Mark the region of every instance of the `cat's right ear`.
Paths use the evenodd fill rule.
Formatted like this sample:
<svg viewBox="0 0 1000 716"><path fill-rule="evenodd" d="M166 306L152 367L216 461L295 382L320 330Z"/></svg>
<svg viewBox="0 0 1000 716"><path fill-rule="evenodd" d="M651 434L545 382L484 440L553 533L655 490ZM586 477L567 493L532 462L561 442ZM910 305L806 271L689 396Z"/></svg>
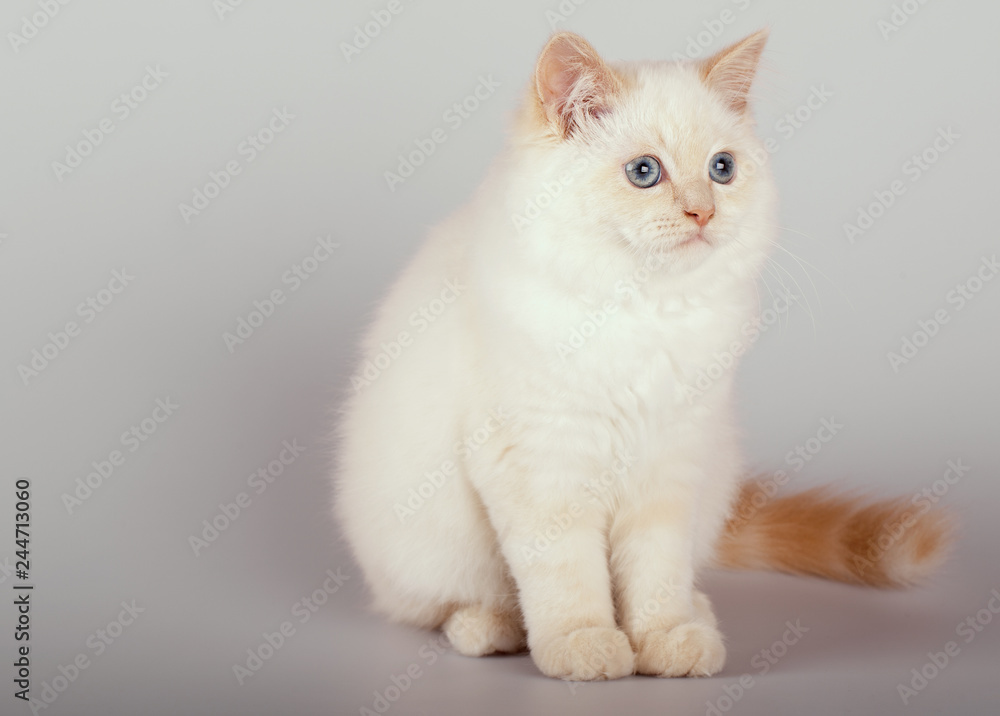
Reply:
<svg viewBox="0 0 1000 716"><path fill-rule="evenodd" d="M554 35L543 48L536 65L535 74L535 88L543 115L560 136L568 136L588 117L596 117L608 109L610 98L620 86L620 81L589 43L579 35L569 32L561 32Z"/></svg>

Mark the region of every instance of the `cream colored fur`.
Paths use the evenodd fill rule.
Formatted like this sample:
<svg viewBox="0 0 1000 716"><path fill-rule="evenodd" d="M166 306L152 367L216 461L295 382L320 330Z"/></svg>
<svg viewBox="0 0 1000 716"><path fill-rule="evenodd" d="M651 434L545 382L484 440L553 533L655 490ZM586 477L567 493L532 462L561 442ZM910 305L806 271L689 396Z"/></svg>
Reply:
<svg viewBox="0 0 1000 716"><path fill-rule="evenodd" d="M443 630L457 650L470 656L529 648L536 665L547 675L573 680L617 678L634 672L664 676L709 675L722 669L726 653L708 599L695 587L698 572L710 563L737 495L744 469L733 412L731 371L694 399L685 388L716 354L727 350L759 309L754 285L772 237L776 197L768 169L749 158L763 155L746 108L747 93L767 34L760 32L701 63L606 64L583 39L567 32L555 35L543 51L509 146L471 202L435 230L390 291L364 341L362 364L341 421L335 504L343 531L368 581L377 608L396 620ZM661 184L641 190L627 182L622 166L641 154L659 157L665 176ZM738 169L731 184L717 184L708 177L708 161L719 150L733 154Z"/></svg>

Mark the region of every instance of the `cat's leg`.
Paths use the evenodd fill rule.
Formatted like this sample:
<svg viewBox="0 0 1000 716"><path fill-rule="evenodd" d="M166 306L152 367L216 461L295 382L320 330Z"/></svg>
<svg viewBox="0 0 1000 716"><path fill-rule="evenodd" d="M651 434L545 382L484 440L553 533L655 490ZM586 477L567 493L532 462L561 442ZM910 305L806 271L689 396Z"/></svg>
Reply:
<svg viewBox="0 0 1000 716"><path fill-rule="evenodd" d="M676 467L673 479L620 506L611 529L612 568L614 575L620 620L636 652L636 671L640 673L669 677L682 676L706 676L720 672L725 660L725 648L707 597L694 589L696 525L700 502L698 470L692 466L686 469L688 479L683 478L684 468Z"/></svg>
<svg viewBox="0 0 1000 716"><path fill-rule="evenodd" d="M578 489L559 488L567 482L544 470L528 471L511 468L480 485L493 524L501 538L502 550L517 585L532 658L544 675L571 680L615 679L634 673L634 655L627 636L617 627L607 560L607 509L586 503Z"/></svg>
<svg viewBox="0 0 1000 716"><path fill-rule="evenodd" d="M482 656L495 653L515 653L526 649L526 635L514 585L501 555L483 544L475 561L474 579L456 579L449 585L444 569L433 590L401 575L392 575L368 565L366 574L374 599L374 607L399 622L430 629L440 628L456 651L467 656ZM464 566L452 560L453 542L437 545L425 541L422 545L423 568L428 571L444 562L453 561L447 568L452 574ZM473 535L466 532L466 559ZM433 553L435 549L440 551L436 558ZM405 555L412 560L415 554Z"/></svg>
<svg viewBox="0 0 1000 716"><path fill-rule="evenodd" d="M456 650L463 655L474 656L522 651L526 646L526 636L518 603L516 587L496 543L495 535L481 507L470 490L442 487L441 492L406 527L390 523L383 523L377 548L362 561L377 609L396 621L430 629L440 628Z"/></svg>
<svg viewBox="0 0 1000 716"><path fill-rule="evenodd" d="M693 595L693 602L696 616L710 625L714 628L718 628L718 621L709 598L702 591L694 590Z"/></svg>
<svg viewBox="0 0 1000 716"><path fill-rule="evenodd" d="M536 506L529 514L509 515L505 522L509 530L503 547L519 587L521 603L527 625L531 655L539 669L546 675L571 680L616 679L634 672L634 655L627 636L617 627L607 560L606 517L593 507L584 508L578 501L534 501ZM547 509L537 510L538 504L546 505Z"/></svg>
<svg viewBox="0 0 1000 716"><path fill-rule="evenodd" d="M344 532L374 598L374 608L398 622L429 629L441 628L458 652L472 656L523 650L526 636L517 602L517 592L480 499L457 468L446 462L451 446L442 446L422 460L398 452L355 449L362 440L351 440L345 447L351 460L341 477L348 485L339 492L337 506ZM430 483L431 469L414 469L411 464L450 465L445 472L438 468ZM434 449L429 434L420 444Z"/></svg>
<svg viewBox="0 0 1000 716"><path fill-rule="evenodd" d="M483 656L495 653L517 653L527 648L526 635L513 581L509 577L501 556L483 551L482 557L493 564L480 566L477 570L483 588L470 585L457 589L418 593L411 591L413 585L397 580L392 582L369 573L369 583L375 598L375 608L399 622L430 629L440 628L456 651L467 656Z"/></svg>
<svg viewBox="0 0 1000 716"><path fill-rule="evenodd" d="M488 604L483 602L456 608L443 624L442 630L455 650L466 656L483 656L495 653L514 653L522 651L527 647L526 636L519 606L514 599L506 602Z"/></svg>

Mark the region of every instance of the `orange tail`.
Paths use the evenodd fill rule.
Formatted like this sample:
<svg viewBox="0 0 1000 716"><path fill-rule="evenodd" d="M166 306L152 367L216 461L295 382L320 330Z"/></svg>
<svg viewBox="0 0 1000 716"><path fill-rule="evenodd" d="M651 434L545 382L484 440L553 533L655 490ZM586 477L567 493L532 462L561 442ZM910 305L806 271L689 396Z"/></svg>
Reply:
<svg viewBox="0 0 1000 716"><path fill-rule="evenodd" d="M952 520L946 512L930 508L930 502L915 504L908 498L873 500L851 495L837 494L827 488L815 488L797 494L769 498L758 482L749 482L743 486L735 509L717 545L717 560L720 566L739 569L763 569L818 576L839 581L883 587L904 586L926 577L942 562L952 541Z"/></svg>

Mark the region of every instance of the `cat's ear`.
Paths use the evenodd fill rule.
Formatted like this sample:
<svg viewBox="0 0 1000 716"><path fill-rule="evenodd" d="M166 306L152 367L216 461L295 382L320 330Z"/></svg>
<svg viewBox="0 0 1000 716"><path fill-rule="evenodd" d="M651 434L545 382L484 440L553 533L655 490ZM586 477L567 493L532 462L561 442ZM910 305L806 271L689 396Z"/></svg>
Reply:
<svg viewBox="0 0 1000 716"><path fill-rule="evenodd" d="M761 55L768 38L769 31L765 28L724 49L701 63L700 68L703 80L723 97L731 109L741 114L746 111L749 91L758 67Z"/></svg>
<svg viewBox="0 0 1000 716"><path fill-rule="evenodd" d="M580 36L570 32L561 32L554 35L543 48L536 65L535 74L535 86L538 100L546 120L563 136L567 136L588 116L598 116L608 108L610 99L620 86L620 81L589 43Z"/></svg>

